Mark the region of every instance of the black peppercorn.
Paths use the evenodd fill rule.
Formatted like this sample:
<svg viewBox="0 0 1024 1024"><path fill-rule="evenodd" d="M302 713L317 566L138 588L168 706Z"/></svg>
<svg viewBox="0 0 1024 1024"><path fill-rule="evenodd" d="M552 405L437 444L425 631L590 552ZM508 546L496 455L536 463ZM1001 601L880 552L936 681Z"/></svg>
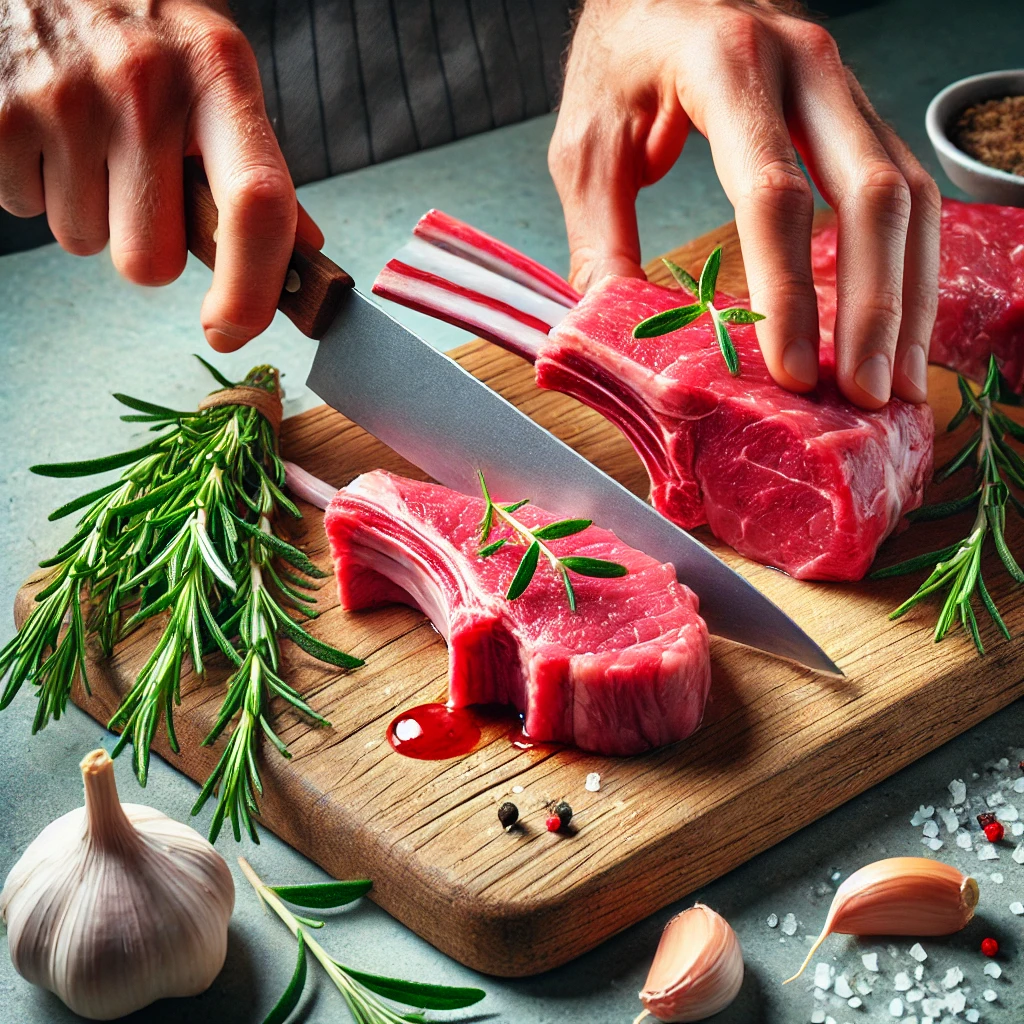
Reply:
<svg viewBox="0 0 1024 1024"><path fill-rule="evenodd" d="M989 825L995 823L997 820L995 813L989 812L984 812L977 815L977 819L981 828L984 829Z"/></svg>
<svg viewBox="0 0 1024 1024"><path fill-rule="evenodd" d="M558 817L562 828L567 827L572 819L573 813L571 806L564 800L556 804L552 812Z"/></svg>
<svg viewBox="0 0 1024 1024"><path fill-rule="evenodd" d="M519 814L518 808L514 803L506 801L499 806L498 811L498 818L500 823L505 830L509 831L514 827L518 820Z"/></svg>

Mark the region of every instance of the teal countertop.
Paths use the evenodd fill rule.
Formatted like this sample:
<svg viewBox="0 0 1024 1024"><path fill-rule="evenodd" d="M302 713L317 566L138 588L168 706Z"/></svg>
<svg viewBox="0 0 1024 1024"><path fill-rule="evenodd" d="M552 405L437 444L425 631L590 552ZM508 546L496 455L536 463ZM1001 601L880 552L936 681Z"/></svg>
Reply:
<svg viewBox="0 0 1024 1024"><path fill-rule="evenodd" d="M814 958L873 988L858 1009L806 978L783 989L780 984L803 958L839 880L868 860L921 853L921 830L908 822L919 804L949 807L947 784L956 777L968 782L971 817L1001 785L1009 805L1024 801L1010 786L1024 743L1024 705L1018 703L774 848L562 969L519 982L482 978L443 956L366 900L336 915L320 937L331 951L359 968L423 980L483 985L489 997L472 1011L431 1017L517 1022L630 1022L640 1008L636 997L667 917L698 899L723 912L738 931L748 972L739 1000L718 1019L736 1024L818 1021L850 1024L899 1020L922 1017L922 1002L896 990L896 973L916 968L906 951L913 940L869 944L837 936ZM29 464L89 456L129 445L134 435L108 394L116 390L177 406L192 404L209 388L204 372L188 354L206 351L197 320L209 273L193 260L177 283L156 291L129 286L118 278L105 255L82 260L49 247L0 258L0 396L4 442L0 449L0 606L10 609L18 585L67 533L66 523L48 524L46 514L77 491L73 485L28 474ZM549 116L302 188L301 199L325 232L328 253L366 287L424 211L433 205L489 231L558 270L566 270L567 250L558 201L546 171L546 145L555 120ZM893 0L833 19L829 24L878 109L896 127L952 196L927 144L923 121L926 103L944 84L968 74L1019 65L1024 48L1024 5L1018 0ZM944 847L937 855L975 873L982 889L978 920L956 937L925 942L924 998L935 998L948 968L961 968L966 1004L985 1022L1024 1021L1022 918L1008 909L1024 896L1024 866L1010 856L1018 837L1002 846L999 862L980 862L943 831ZM77 761L112 736L77 710L30 739L33 702L27 691L0 718L0 879L46 823L82 802ZM195 1001L161 1003L130 1019L151 1022L187 1020L255 1024L267 1013L291 975L295 945L277 920L264 914L236 868L237 899L227 966L210 991ZM717 182L705 141L694 135L675 170L639 199L643 252L651 257L730 218L733 213ZM290 414L316 403L303 386L313 347L281 317L241 353L213 359L230 376L268 360L284 370ZM0 948L0 1023L55 1024L76 1019L56 999L21 980ZM123 800L148 803L185 822L197 787L159 759L143 793L123 760L116 766ZM322 878L320 870L267 833L259 848L222 838L217 845L231 864L243 852L267 881L288 882ZM347 1020L337 992L313 969L299 1019L315 1023ZM442 349L468 340L460 331L406 310L391 310ZM985 977L977 943L988 933L1000 939L1002 978ZM860 956L878 951L880 973L867 972ZM787 913L795 916L795 935L782 933ZM0 644L12 634L9 617L0 629ZM736 820L740 835L757 823Z"/></svg>

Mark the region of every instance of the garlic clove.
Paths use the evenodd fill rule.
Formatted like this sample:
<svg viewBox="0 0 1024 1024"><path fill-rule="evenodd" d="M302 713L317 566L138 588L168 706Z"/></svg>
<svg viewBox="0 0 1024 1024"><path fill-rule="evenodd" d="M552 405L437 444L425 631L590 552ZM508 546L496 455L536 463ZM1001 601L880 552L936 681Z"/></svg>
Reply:
<svg viewBox="0 0 1024 1024"><path fill-rule="evenodd" d="M195 995L207 989L224 965L228 924L234 905L234 883L225 861L199 833L151 808L118 802L112 761L104 750L90 753L81 763L86 796L85 805L54 821L41 832L10 871L0 897L0 916L7 924L10 955L16 970L29 981L53 991L75 1012L90 1019L109 1020L137 1010L163 997Z"/></svg>
<svg viewBox="0 0 1024 1024"><path fill-rule="evenodd" d="M742 985L744 968L740 946L735 932L724 918L703 904L699 903L669 920L664 930L640 998L645 1008L637 1021L650 1014L664 1022L690 1022L702 1020L720 1011L734 1000Z"/></svg>
<svg viewBox="0 0 1024 1024"><path fill-rule="evenodd" d="M960 930L972 919L979 897L978 882L950 865L925 858L899 857L874 862L851 874L836 891L822 932L812 947L799 971L785 983L796 979L803 973L814 954L829 934L931 936L951 934Z"/></svg>

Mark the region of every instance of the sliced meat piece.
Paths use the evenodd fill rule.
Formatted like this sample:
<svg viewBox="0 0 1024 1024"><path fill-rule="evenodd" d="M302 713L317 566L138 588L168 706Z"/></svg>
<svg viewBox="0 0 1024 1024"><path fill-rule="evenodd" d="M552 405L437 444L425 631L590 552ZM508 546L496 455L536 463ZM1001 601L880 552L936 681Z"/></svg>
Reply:
<svg viewBox="0 0 1024 1024"><path fill-rule="evenodd" d="M557 556L571 554L615 561L629 568L629 575L611 580L571 576L578 600L577 612L570 611L562 583L543 559L526 593L512 602L504 597L525 548L509 544L488 559L479 558L479 526L485 502L442 487L377 471L362 475L336 494L327 508L325 523L335 564L342 608L354 610L397 602L420 608L449 643L451 705L512 704L523 713L526 733L535 740L563 742L604 754L634 754L687 737L700 723L710 683L708 635L694 593L677 581L673 568L623 544L611 532L592 526L577 535L548 543ZM532 529L555 520L555 516L527 504L515 516ZM497 524L491 540L510 535L508 526Z"/></svg>

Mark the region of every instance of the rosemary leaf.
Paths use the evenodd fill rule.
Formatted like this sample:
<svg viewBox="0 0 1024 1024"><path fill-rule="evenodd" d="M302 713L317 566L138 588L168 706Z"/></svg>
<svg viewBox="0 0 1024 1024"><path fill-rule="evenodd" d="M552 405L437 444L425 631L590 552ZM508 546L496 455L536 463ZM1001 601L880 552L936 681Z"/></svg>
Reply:
<svg viewBox="0 0 1024 1024"><path fill-rule="evenodd" d="M746 324L752 324L765 319L764 315L745 308L737 307L720 311L719 316L722 321L727 323Z"/></svg>
<svg viewBox="0 0 1024 1024"><path fill-rule="evenodd" d="M559 539L577 534L585 530L592 525L592 520L586 519L567 519L550 523L532 531L534 537L543 541Z"/></svg>
<svg viewBox="0 0 1024 1024"><path fill-rule="evenodd" d="M622 577L628 574L628 570L626 566L606 560L579 556L564 556L559 559L560 563L567 569L579 575L595 578L613 578Z"/></svg>
<svg viewBox="0 0 1024 1024"><path fill-rule="evenodd" d="M701 303L697 303L683 307L669 310L655 314L643 320L633 328L632 334L634 338L641 339L658 337L680 329L695 321L707 310L707 306Z"/></svg>
<svg viewBox="0 0 1024 1024"><path fill-rule="evenodd" d="M347 880L284 886L270 886L273 892L290 904L308 909L330 909L345 905L365 895L372 888L372 882L368 880Z"/></svg>
<svg viewBox="0 0 1024 1024"><path fill-rule="evenodd" d="M359 971L334 961L340 968L367 988L379 995L408 1006L434 1010L451 1010L464 1008L480 1001L486 996L484 991L474 987L460 987L408 981Z"/></svg>
<svg viewBox="0 0 1024 1024"><path fill-rule="evenodd" d="M507 600L515 600L523 594L534 576L538 563L540 551L540 545L535 539L527 548L520 562L516 572L508 588L506 595Z"/></svg>
<svg viewBox="0 0 1024 1024"><path fill-rule="evenodd" d="M907 514L907 519L911 522L920 522L937 520L961 513L972 508L978 503L982 492L980 488L963 497L921 507Z"/></svg>
<svg viewBox="0 0 1024 1024"><path fill-rule="evenodd" d="M699 301L707 306L713 304L716 288L717 280L720 268L722 255L722 246L717 246L710 254L707 259L700 275L698 296Z"/></svg>
<svg viewBox="0 0 1024 1024"><path fill-rule="evenodd" d="M30 467L30 472L43 476L55 478L68 478L93 475L133 464L148 455L158 451L166 444L166 438L159 438L139 448L110 455L91 460L53 464L38 464Z"/></svg>
<svg viewBox="0 0 1024 1024"><path fill-rule="evenodd" d="M304 934L300 928L296 934L297 942L297 959L295 969L287 987L278 1002L264 1019L263 1024L283 1024L296 1008L301 998L307 977L306 947Z"/></svg>
<svg viewBox="0 0 1024 1024"><path fill-rule="evenodd" d="M698 297L700 288L698 280L691 275L686 270L669 259L663 257L662 261L680 287L694 295L695 298Z"/></svg>

